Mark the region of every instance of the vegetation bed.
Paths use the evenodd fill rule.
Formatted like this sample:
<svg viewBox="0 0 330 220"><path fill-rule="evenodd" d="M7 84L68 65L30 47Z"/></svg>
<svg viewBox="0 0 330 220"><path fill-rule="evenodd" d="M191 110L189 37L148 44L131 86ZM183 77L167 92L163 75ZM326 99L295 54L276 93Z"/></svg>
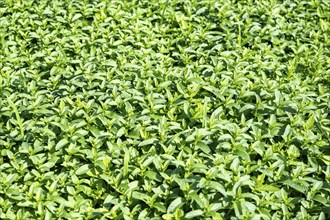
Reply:
<svg viewBox="0 0 330 220"><path fill-rule="evenodd" d="M330 219L330 2L326 0L258 0L159 0L97 0L93 1L81 0L0 0L0 219L189 219Z"/></svg>

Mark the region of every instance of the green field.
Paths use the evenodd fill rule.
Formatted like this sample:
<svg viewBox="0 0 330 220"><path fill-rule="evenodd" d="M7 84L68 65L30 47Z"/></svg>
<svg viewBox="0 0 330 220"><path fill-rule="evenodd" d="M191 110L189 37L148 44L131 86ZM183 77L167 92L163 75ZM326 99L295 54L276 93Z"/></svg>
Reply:
<svg viewBox="0 0 330 220"><path fill-rule="evenodd" d="M0 219L16 220L59 219L177 220L181 219L232 220L274 220L278 219L317 220L330 219L330 0L131 0L0 0Z"/></svg>

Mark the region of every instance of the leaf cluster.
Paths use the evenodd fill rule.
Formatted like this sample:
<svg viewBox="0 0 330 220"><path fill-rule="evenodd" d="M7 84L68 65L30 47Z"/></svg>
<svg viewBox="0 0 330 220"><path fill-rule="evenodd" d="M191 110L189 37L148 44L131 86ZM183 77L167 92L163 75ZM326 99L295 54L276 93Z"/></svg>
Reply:
<svg viewBox="0 0 330 220"><path fill-rule="evenodd" d="M330 215L330 7L329 1L271 0L260 1L208 0L110 0L52 0L0 0L0 219L233 219L327 219Z"/></svg>

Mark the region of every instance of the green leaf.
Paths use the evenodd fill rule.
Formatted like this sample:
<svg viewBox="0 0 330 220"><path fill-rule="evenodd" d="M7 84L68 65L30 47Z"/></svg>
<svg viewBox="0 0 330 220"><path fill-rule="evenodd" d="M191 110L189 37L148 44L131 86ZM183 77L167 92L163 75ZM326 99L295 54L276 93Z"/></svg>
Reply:
<svg viewBox="0 0 330 220"><path fill-rule="evenodd" d="M208 10L207 7L203 7L201 8L195 12L197 13L195 14L199 15L204 13Z"/></svg>
<svg viewBox="0 0 330 220"><path fill-rule="evenodd" d="M125 152L124 159L124 164L123 175L126 177L128 174L128 168L130 157L130 153L127 149Z"/></svg>
<svg viewBox="0 0 330 220"><path fill-rule="evenodd" d="M76 14L72 17L71 22L73 22L77 20L82 17L82 14L78 13L79 14Z"/></svg>
<svg viewBox="0 0 330 220"><path fill-rule="evenodd" d="M307 188L299 184L294 182L295 181L289 180L287 180L282 183L304 194L307 192Z"/></svg>
<svg viewBox="0 0 330 220"><path fill-rule="evenodd" d="M203 142L202 141L198 141L196 145L198 149L201 149L204 153L208 154L211 153L211 150L208 145L207 145Z"/></svg>
<svg viewBox="0 0 330 220"><path fill-rule="evenodd" d="M159 202L157 202L153 204L153 208L154 206L158 211L162 213L166 213L166 207L163 203Z"/></svg>
<svg viewBox="0 0 330 220"><path fill-rule="evenodd" d="M126 131L125 127L123 127L119 129L116 136L118 138L122 136L126 133Z"/></svg>
<svg viewBox="0 0 330 220"><path fill-rule="evenodd" d="M157 141L159 140L156 138L151 138L149 139L148 139L144 141L140 142L138 146L140 147L149 145L153 144Z"/></svg>
<svg viewBox="0 0 330 220"><path fill-rule="evenodd" d="M132 196L134 199L141 200L145 202L147 202L150 198L150 196L146 195L146 194L135 191L132 193Z"/></svg>
<svg viewBox="0 0 330 220"><path fill-rule="evenodd" d="M255 106L251 104L246 104L238 111L241 113L245 113L246 111L255 109Z"/></svg>
<svg viewBox="0 0 330 220"><path fill-rule="evenodd" d="M174 213L176 209L181 207L184 203L183 204L183 199L180 197L177 198L170 203L167 209L167 213Z"/></svg>
<svg viewBox="0 0 330 220"><path fill-rule="evenodd" d="M257 190L261 192L261 191L268 192L276 192L280 190L279 188L272 185L264 184L265 185L261 185L256 188Z"/></svg>
<svg viewBox="0 0 330 220"><path fill-rule="evenodd" d="M211 204L210 205L210 210L213 211L217 211L222 208L223 208L223 204L219 203L213 203Z"/></svg>
<svg viewBox="0 0 330 220"><path fill-rule="evenodd" d="M28 207L33 208L33 204L34 205L31 201L20 201L17 205L17 206L22 207Z"/></svg>
<svg viewBox="0 0 330 220"><path fill-rule="evenodd" d="M304 126L306 130L309 130L313 128L315 120L314 117L314 115L313 115L311 116L310 116L308 120L306 122Z"/></svg>
<svg viewBox="0 0 330 220"><path fill-rule="evenodd" d="M325 196L316 195L313 197L313 201L314 200L320 203L325 206L329 207L330 205L330 204L329 200L324 197Z"/></svg>
<svg viewBox="0 0 330 220"><path fill-rule="evenodd" d="M220 183L213 181L212 180L209 184L209 187L216 190L216 191L220 192L223 196L227 196L227 193L224 187Z"/></svg>
<svg viewBox="0 0 330 220"><path fill-rule="evenodd" d="M185 218L189 219L201 216L203 216L204 212L202 210L198 209L199 210L195 210L188 212L185 216Z"/></svg>
<svg viewBox="0 0 330 220"><path fill-rule="evenodd" d="M204 204L202 200L196 192L193 192L189 193L189 196L197 203L199 207L203 209L204 208Z"/></svg>
<svg viewBox="0 0 330 220"><path fill-rule="evenodd" d="M74 134L75 135L79 135L77 136L83 137L87 135L88 133L89 132L83 129L81 129L77 130Z"/></svg>
<svg viewBox="0 0 330 220"><path fill-rule="evenodd" d="M89 169L90 171L90 165L89 164L85 164L83 165L76 170L75 174L77 175L81 175L85 174Z"/></svg>
<svg viewBox="0 0 330 220"><path fill-rule="evenodd" d="M61 149L69 143L69 141L65 138L61 140L56 144L55 148L56 150L60 150Z"/></svg>
<svg viewBox="0 0 330 220"><path fill-rule="evenodd" d="M20 129L20 134L23 139L24 136L23 123L21 119L20 115L16 106L13 102L12 102L10 97L7 97L7 100L10 107L11 107L15 114L18 125Z"/></svg>
<svg viewBox="0 0 330 220"><path fill-rule="evenodd" d="M145 172L145 176L153 180L160 182L162 181L162 178L158 173L151 170L149 170Z"/></svg>

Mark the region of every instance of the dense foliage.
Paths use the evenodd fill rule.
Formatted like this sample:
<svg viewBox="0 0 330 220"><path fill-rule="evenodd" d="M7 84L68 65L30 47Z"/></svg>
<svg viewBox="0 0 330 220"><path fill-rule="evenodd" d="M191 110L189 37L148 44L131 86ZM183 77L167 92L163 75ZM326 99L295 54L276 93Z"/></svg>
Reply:
<svg viewBox="0 0 330 220"><path fill-rule="evenodd" d="M329 219L330 215L330 0L203 0L93 0L0 0L0 219L234 219Z"/></svg>

